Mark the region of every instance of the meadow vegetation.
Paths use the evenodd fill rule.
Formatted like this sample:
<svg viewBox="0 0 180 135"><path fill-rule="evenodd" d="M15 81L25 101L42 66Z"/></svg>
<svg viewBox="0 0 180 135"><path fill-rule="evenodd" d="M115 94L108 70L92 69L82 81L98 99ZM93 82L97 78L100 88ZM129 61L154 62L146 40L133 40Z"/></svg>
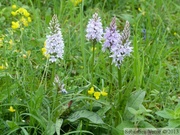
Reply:
<svg viewBox="0 0 180 135"><path fill-rule="evenodd" d="M50 1L46 0L1 0L0 3L0 135L57 135L64 134L83 135L87 134L98 135L124 135L124 128L180 128L180 17L180 5L179 0L101 0L54 0ZM122 52L117 55L119 48L113 49L109 47L103 52L103 46L107 40L103 33L108 31L107 27L116 28L117 32L124 38L121 42L124 46L128 44L129 50L127 57L123 57L123 61L112 61L120 55L125 56L127 51ZM92 29L88 25L90 20L94 17L101 20L103 31L99 25L97 29L100 35L97 39L87 35L87 29ZM52 49L50 43L61 45L58 49L56 47ZM60 51L56 53L53 49Z"/></svg>

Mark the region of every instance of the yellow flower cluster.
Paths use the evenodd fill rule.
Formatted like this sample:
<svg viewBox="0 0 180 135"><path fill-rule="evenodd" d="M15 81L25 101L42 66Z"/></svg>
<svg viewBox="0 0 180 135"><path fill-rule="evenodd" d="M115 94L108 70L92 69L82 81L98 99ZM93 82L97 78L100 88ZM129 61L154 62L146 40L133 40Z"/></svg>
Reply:
<svg viewBox="0 0 180 135"><path fill-rule="evenodd" d="M76 6L83 1L81 0L71 0L71 1L74 5L75 6Z"/></svg>
<svg viewBox="0 0 180 135"><path fill-rule="evenodd" d="M100 92L96 92L94 91L94 87L91 87L89 91L88 89L88 94L90 95L94 94L94 97L98 100L102 94L102 96L107 96L108 95L107 91L106 93L104 89Z"/></svg>
<svg viewBox="0 0 180 135"><path fill-rule="evenodd" d="M17 16L18 17L18 21L12 21L12 27L11 25L12 29L17 29L21 27L19 26L23 27L23 26L27 27L32 20L30 16L30 13L24 8L18 8L18 10L16 5L12 5L12 9L15 10L10 13L14 16Z"/></svg>

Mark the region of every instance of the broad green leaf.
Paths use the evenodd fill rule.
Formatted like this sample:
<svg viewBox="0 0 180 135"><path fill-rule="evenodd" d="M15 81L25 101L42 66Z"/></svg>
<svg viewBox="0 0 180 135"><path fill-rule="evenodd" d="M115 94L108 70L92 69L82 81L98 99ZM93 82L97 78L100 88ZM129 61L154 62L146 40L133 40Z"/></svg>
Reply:
<svg viewBox="0 0 180 135"><path fill-rule="evenodd" d="M55 126L57 135L60 135L60 131L63 121L63 119L57 119L56 121L56 125Z"/></svg>
<svg viewBox="0 0 180 135"><path fill-rule="evenodd" d="M54 135L55 131L56 131L55 126L55 124L51 121L49 121L46 128L46 132L44 132L48 135Z"/></svg>
<svg viewBox="0 0 180 135"><path fill-rule="evenodd" d="M98 115L100 116L104 116L107 111L111 108L111 105L108 105L101 108L101 109L97 111Z"/></svg>
<svg viewBox="0 0 180 135"><path fill-rule="evenodd" d="M154 119L156 118L152 115L148 113L147 113L144 115L152 118Z"/></svg>
<svg viewBox="0 0 180 135"><path fill-rule="evenodd" d="M118 135L124 135L124 129L127 128L134 128L134 126L132 122L128 121L123 121L123 122L119 124L116 128L118 132Z"/></svg>
<svg viewBox="0 0 180 135"><path fill-rule="evenodd" d="M174 119L175 117L174 111L170 109L163 109L165 110L156 112L156 114L164 118L169 119Z"/></svg>
<svg viewBox="0 0 180 135"><path fill-rule="evenodd" d="M150 113L148 112L152 112L152 110L147 109L142 105L140 105L139 109L143 112Z"/></svg>
<svg viewBox="0 0 180 135"><path fill-rule="evenodd" d="M138 112L133 108L132 107L128 107L129 112L134 115L137 115Z"/></svg>
<svg viewBox="0 0 180 135"><path fill-rule="evenodd" d="M93 105L92 111L93 110L95 112L99 110L101 107L102 109L102 104L101 104L97 102L96 101Z"/></svg>
<svg viewBox="0 0 180 135"><path fill-rule="evenodd" d="M86 119L90 120L92 123L97 124L104 124L104 123L97 113L92 112L85 110L80 110L82 111L78 111L72 114L67 120L71 122L75 122L77 120L85 118Z"/></svg>
<svg viewBox="0 0 180 135"><path fill-rule="evenodd" d="M140 105L141 105L144 99L145 95L145 91L141 90L140 90L133 92L129 98L126 105L124 113L124 119L129 120L130 118L131 120L134 115L129 112L128 108L130 107L136 109L134 110L138 110Z"/></svg>
<svg viewBox="0 0 180 135"><path fill-rule="evenodd" d="M134 118L133 120L134 122L139 121L144 121L145 119L146 118L142 115L137 115L135 120Z"/></svg>
<svg viewBox="0 0 180 135"><path fill-rule="evenodd" d="M180 119L172 119L168 121L168 127L171 128L178 128L176 127L180 126Z"/></svg>
<svg viewBox="0 0 180 135"><path fill-rule="evenodd" d="M153 125L146 121L142 121L138 123L140 124L138 126L141 128L151 128L156 129Z"/></svg>
<svg viewBox="0 0 180 135"><path fill-rule="evenodd" d="M178 103L175 108L175 112L176 114L180 114L180 103Z"/></svg>

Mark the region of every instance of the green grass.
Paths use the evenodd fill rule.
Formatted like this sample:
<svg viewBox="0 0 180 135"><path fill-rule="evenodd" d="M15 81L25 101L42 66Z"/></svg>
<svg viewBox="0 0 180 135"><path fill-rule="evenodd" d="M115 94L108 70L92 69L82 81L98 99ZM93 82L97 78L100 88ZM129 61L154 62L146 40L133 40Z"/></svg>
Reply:
<svg viewBox="0 0 180 135"><path fill-rule="evenodd" d="M32 0L27 1L9 0L11 1L1 0L0 5L0 67L0 134L4 135L13 134L38 135L73 134L81 135L88 134L101 135L110 134L115 135L123 134L123 129L130 127L148 128L153 127L158 128L163 127L176 128L180 127L180 124L174 125L180 119L178 110L180 91L180 25L180 8L178 0L169 1L165 0L152 1L150 0L128 1L118 0L105 0L101 2L97 0L83 1L76 6L69 0L38 1ZM126 58L121 67L121 88L119 84L118 71L116 67L109 62L109 53L101 51L102 46L99 42L95 45L96 49L94 55L94 64L92 65L93 58L92 43L87 41L85 37L86 31L85 31L88 21L96 11L101 17L104 29L109 26L113 16L117 16L117 25L119 30L122 31L126 20L130 21L131 29L131 46L133 46L133 52L131 57ZM64 59L53 65L42 55L41 48L43 48L48 32L48 26L53 14L57 14L60 24L65 45ZM22 30L12 30L11 26L11 22L20 19L11 15L11 7L13 4L26 9L31 14L32 22ZM87 92L91 87L92 76L95 91L100 91L104 88L107 93L111 88L111 93L106 97L101 96L99 100L97 100ZM59 93L59 87L53 84L53 79L52 75L58 75L61 83L64 84L68 94ZM170 109L174 118L168 118L169 114L162 115L162 111ZM10 105L14 108L15 112L9 112ZM146 35L143 34L142 30L146 30ZM94 75L92 75L92 66L93 68ZM170 120L173 124L168 124Z"/></svg>

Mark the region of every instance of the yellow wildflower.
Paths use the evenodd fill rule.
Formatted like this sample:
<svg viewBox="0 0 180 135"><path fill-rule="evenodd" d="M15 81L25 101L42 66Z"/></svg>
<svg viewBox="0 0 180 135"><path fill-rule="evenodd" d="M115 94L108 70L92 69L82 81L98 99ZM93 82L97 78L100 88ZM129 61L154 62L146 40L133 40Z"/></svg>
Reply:
<svg viewBox="0 0 180 135"><path fill-rule="evenodd" d="M27 27L28 26L28 22L23 16L20 20L23 24L23 25Z"/></svg>
<svg viewBox="0 0 180 135"><path fill-rule="evenodd" d="M94 87L91 87L89 91L88 89L88 94L92 95L94 92Z"/></svg>
<svg viewBox="0 0 180 135"><path fill-rule="evenodd" d="M12 21L12 27L11 25L12 29L16 29L20 27L20 25L18 21L16 22Z"/></svg>
<svg viewBox="0 0 180 135"><path fill-rule="evenodd" d="M30 15L30 13L25 9L23 13L23 14L25 17L29 17Z"/></svg>
<svg viewBox="0 0 180 135"><path fill-rule="evenodd" d="M30 15L30 13L24 8L19 8L16 12L20 14L26 16L24 17L29 17Z"/></svg>
<svg viewBox="0 0 180 135"><path fill-rule="evenodd" d="M98 100L101 94L100 92L94 92L94 97Z"/></svg>
<svg viewBox="0 0 180 135"><path fill-rule="evenodd" d="M18 13L13 11L10 13L14 16L18 15L16 14Z"/></svg>
<svg viewBox="0 0 180 135"><path fill-rule="evenodd" d="M28 19L28 22L32 22L32 21L31 17L26 18Z"/></svg>
<svg viewBox="0 0 180 135"><path fill-rule="evenodd" d="M23 14L23 13L25 9L24 8L20 8L15 12L22 14Z"/></svg>
<svg viewBox="0 0 180 135"><path fill-rule="evenodd" d="M71 0L71 1L74 5L75 6L76 6L83 1L81 0Z"/></svg>
<svg viewBox="0 0 180 135"><path fill-rule="evenodd" d="M44 46L41 50L43 55L47 58L51 57L50 56L50 55L45 52L47 52L46 47L46 42L44 42Z"/></svg>
<svg viewBox="0 0 180 135"><path fill-rule="evenodd" d="M19 14L21 13L21 8L20 7L19 9L15 11Z"/></svg>
<svg viewBox="0 0 180 135"><path fill-rule="evenodd" d="M12 9L16 9L17 7L15 4L11 6Z"/></svg>
<svg viewBox="0 0 180 135"><path fill-rule="evenodd" d="M102 90L104 91L101 91L102 96L107 96L109 94L103 90L105 89Z"/></svg>
<svg viewBox="0 0 180 135"><path fill-rule="evenodd" d="M1 65L0 67L0 71L1 70L5 69L5 66Z"/></svg>
<svg viewBox="0 0 180 135"><path fill-rule="evenodd" d="M41 50L44 56L45 56L46 52L46 48L44 46Z"/></svg>
<svg viewBox="0 0 180 135"><path fill-rule="evenodd" d="M11 105L10 108L8 110L11 112L15 112L15 110Z"/></svg>

